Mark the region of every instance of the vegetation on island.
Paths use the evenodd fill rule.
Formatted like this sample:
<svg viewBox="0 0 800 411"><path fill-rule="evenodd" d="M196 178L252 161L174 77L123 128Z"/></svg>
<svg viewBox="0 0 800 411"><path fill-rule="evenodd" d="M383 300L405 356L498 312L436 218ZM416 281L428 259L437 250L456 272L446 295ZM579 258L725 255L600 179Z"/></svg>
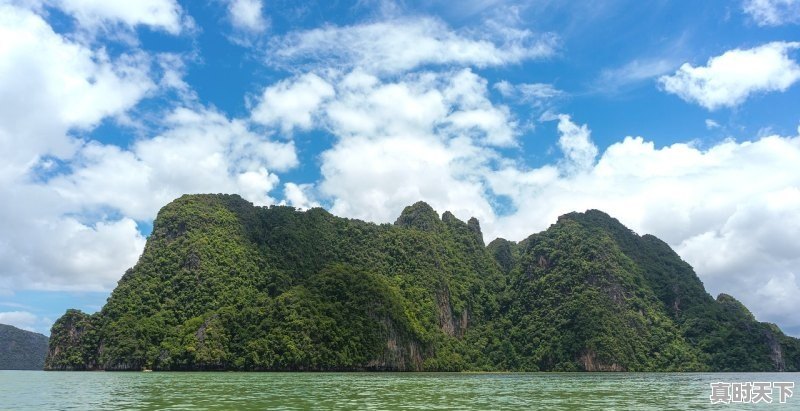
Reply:
<svg viewBox="0 0 800 411"><path fill-rule="evenodd" d="M533 371L800 371L800 341L784 335L775 325L758 322L743 305L730 296L710 297L694 272L667 244L650 235L639 236L606 214L595 210L564 215L548 229L517 243L498 239L485 246L477 219L463 222L447 211L441 217L423 201L406 208L394 224L376 224L336 217L320 208L303 211L284 206L257 207L235 195L186 195L165 206L159 213L139 262L126 272L101 311L90 315L71 309L53 325L46 370L413 370L436 371L488 370Z"/></svg>
<svg viewBox="0 0 800 411"><path fill-rule="evenodd" d="M0 370L42 370L48 350L48 337L41 334L20 329L11 325L0 324Z"/></svg>

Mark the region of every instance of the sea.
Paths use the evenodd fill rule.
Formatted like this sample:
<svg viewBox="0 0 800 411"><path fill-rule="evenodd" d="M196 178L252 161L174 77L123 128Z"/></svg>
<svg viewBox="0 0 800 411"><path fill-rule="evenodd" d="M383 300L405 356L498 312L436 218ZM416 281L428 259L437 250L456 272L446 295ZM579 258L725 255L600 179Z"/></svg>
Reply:
<svg viewBox="0 0 800 411"><path fill-rule="evenodd" d="M267 373L215 372L79 372L0 371L0 410L359 410L728 410L753 409L800 410L800 393L783 383L793 383L800 390L800 373L311 373L273 372ZM757 398L746 397L754 383L760 383ZM714 399L712 403L712 384L719 384ZM783 404L779 396L780 392L784 393Z"/></svg>

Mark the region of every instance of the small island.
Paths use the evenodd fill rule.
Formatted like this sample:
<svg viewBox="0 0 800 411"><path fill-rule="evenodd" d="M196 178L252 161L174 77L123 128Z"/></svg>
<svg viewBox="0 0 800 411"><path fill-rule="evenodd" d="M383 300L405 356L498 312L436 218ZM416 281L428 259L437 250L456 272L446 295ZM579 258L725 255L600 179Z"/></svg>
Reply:
<svg viewBox="0 0 800 411"><path fill-rule="evenodd" d="M0 370L42 370L48 350L48 337L39 333L23 330L13 326L4 324L0 324Z"/></svg>

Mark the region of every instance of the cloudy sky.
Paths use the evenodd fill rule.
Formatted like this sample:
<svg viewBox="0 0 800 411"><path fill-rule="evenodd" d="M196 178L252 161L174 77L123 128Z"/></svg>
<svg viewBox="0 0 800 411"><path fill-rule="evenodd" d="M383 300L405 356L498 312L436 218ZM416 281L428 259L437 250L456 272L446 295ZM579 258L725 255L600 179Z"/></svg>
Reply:
<svg viewBox="0 0 800 411"><path fill-rule="evenodd" d="M729 292L750 307L759 320L775 322L792 335L800 336L800 83L800 0L638 1L463 0L382 1L198 0L0 0L0 321L47 334L54 319L69 307L98 311L124 271L138 260L158 209L182 193L235 192L258 205L287 204L302 208L321 206L338 215L391 223L405 206L422 198L441 212L449 209L461 218L479 217L487 242L499 236L517 241L546 228L562 213L596 208L606 211L636 231L658 235L694 266L710 293Z"/></svg>

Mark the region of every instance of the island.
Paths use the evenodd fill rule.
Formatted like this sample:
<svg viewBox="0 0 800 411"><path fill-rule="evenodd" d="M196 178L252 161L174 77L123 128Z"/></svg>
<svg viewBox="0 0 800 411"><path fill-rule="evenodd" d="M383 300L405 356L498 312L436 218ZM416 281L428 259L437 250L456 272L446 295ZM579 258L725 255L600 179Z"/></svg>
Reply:
<svg viewBox="0 0 800 411"><path fill-rule="evenodd" d="M664 242L651 235L639 235L597 209L563 215L547 229L518 242L497 239L486 245L477 219L461 221L448 211L440 215L423 201L406 207L394 224L377 224L337 217L318 207L304 211L286 206L258 207L236 195L183 195L160 210L139 261L122 276L102 310L92 315L69 309L52 327L45 370L135 370L353 371L800 371L800 340L786 335L774 324L758 322L745 306L729 295L710 296L693 269Z"/></svg>
<svg viewBox="0 0 800 411"><path fill-rule="evenodd" d="M42 370L44 366L45 358L48 352L48 337L41 334L21 329L10 325L0 324L0 370Z"/></svg>

